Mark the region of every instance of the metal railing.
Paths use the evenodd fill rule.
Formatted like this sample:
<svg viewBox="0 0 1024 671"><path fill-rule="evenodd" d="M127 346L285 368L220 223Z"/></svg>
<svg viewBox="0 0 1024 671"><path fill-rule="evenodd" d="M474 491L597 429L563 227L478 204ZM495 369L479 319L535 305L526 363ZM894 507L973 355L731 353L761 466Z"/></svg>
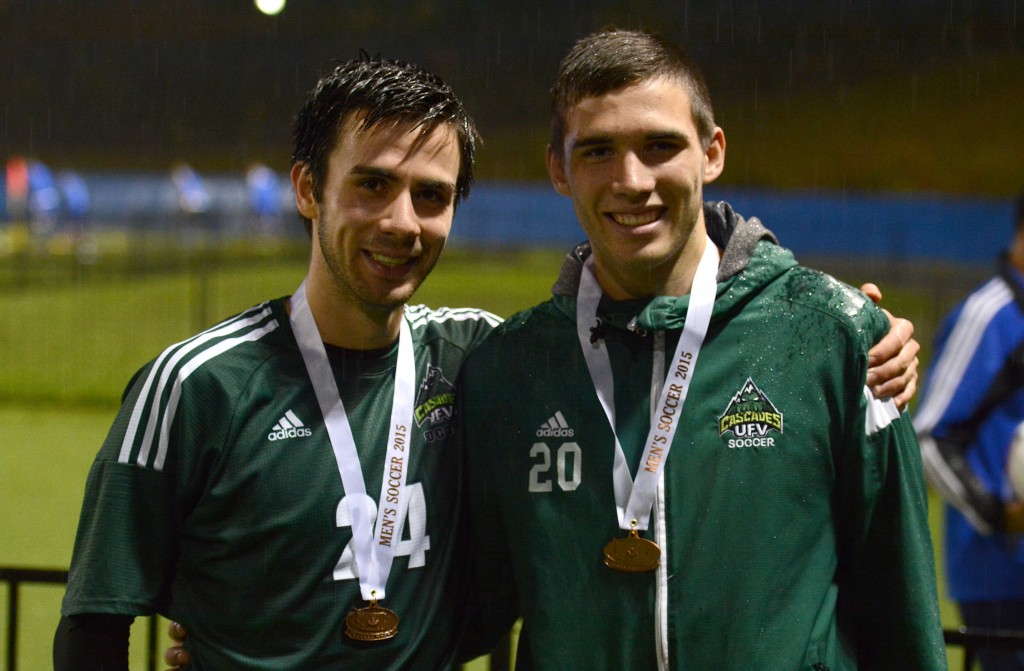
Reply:
<svg viewBox="0 0 1024 671"><path fill-rule="evenodd" d="M68 570L18 567L0 567L0 583L8 583L9 593L7 611L7 638L6 667L7 671L17 671L17 649L19 618L19 606L20 588L22 584L66 584L68 579ZM148 617L147 667L148 671L156 671L157 665L156 647L157 643L157 616Z"/></svg>
<svg viewBox="0 0 1024 671"><path fill-rule="evenodd" d="M947 647L960 647L964 649L963 671L971 671L977 656L977 652L981 650L996 650L1024 652L1024 632L1017 631L961 627L954 630L944 630L944 639Z"/></svg>
<svg viewBox="0 0 1024 671"><path fill-rule="evenodd" d="M9 587L7 614L7 638L6 671L17 671L17 650L20 588L21 584L67 584L68 570L15 567L0 567L0 583L7 583ZM1009 650L1024 651L1024 632L961 627L957 629L948 629L943 631L946 647L962 647L964 651L963 671L970 671L979 650ZM147 670L155 671L157 667L157 616L148 617Z"/></svg>

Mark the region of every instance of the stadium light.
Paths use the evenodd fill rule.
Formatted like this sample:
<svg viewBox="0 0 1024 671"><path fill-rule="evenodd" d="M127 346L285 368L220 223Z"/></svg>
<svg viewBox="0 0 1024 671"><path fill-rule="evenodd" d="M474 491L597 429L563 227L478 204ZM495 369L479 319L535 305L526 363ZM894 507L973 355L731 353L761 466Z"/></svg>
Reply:
<svg viewBox="0 0 1024 671"><path fill-rule="evenodd" d="M286 0L254 0L255 5L259 11L265 15L271 16L279 14L283 9L286 3Z"/></svg>

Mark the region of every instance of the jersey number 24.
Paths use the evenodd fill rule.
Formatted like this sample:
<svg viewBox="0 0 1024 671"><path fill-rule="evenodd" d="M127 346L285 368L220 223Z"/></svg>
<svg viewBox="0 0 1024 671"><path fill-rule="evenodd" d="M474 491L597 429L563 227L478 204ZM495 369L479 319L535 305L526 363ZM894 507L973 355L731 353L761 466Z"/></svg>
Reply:
<svg viewBox="0 0 1024 671"><path fill-rule="evenodd" d="M409 556L408 568L418 568L425 565L426 551L430 549L430 539L426 532L427 513L422 483L411 483L407 485L409 489L405 504L399 512L399 518L404 520L402 535L408 537L400 539L395 549L395 556ZM334 580L346 580L358 578L353 545L349 540L336 565L333 574ZM346 497L342 497L336 510L336 527L341 528L351 527L351 517ZM370 512L375 521L377 513L376 505L372 505Z"/></svg>

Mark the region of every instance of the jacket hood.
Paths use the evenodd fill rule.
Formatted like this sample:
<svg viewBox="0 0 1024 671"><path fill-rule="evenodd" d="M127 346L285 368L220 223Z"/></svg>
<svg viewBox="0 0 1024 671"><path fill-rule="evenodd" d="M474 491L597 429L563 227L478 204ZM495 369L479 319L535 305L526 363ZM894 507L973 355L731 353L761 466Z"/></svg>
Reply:
<svg viewBox="0 0 1024 671"><path fill-rule="evenodd" d="M704 202L705 224L709 237L723 251L717 277L716 300L712 315L712 321L797 264L791 252L779 245L775 235L756 218L743 219L727 202ZM688 296L659 296L652 299L617 301L603 297L599 309L603 324L631 329L662 330L682 329L689 301ZM558 279L552 289L555 303L575 319L575 303L584 261L591 255L589 241L578 245L566 256Z"/></svg>

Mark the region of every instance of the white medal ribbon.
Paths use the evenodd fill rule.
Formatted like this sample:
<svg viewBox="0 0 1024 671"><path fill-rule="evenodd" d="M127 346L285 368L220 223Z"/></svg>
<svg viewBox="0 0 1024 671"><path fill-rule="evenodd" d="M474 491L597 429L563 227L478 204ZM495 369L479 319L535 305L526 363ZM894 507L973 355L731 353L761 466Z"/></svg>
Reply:
<svg viewBox="0 0 1024 671"><path fill-rule="evenodd" d="M708 329L715 297L718 265L718 252L713 242L708 238L694 277L686 319L670 368L661 389L652 413L651 425L635 482L632 477L616 429L613 374L607 347L602 337L591 343L591 327L597 323L597 310L602 292L593 272L594 256L590 256L584 264L577 299L577 326L578 336L596 393L608 420L615 440L615 455L613 467L613 484L620 529L647 529L656 494L659 476L670 451L693 376L698 356ZM654 348L654 370L659 370L659 358L664 356L663 346Z"/></svg>
<svg viewBox="0 0 1024 671"><path fill-rule="evenodd" d="M410 327L403 315L401 321L390 430L375 526L373 517L374 501L366 494L365 483L351 427L321 338L307 301L304 280L291 299L290 322L324 419L344 489L351 520L352 540L361 593L364 600L382 600L396 549L401 537L404 518L399 513L407 507L407 479L411 445L410 434L415 392L415 364Z"/></svg>

